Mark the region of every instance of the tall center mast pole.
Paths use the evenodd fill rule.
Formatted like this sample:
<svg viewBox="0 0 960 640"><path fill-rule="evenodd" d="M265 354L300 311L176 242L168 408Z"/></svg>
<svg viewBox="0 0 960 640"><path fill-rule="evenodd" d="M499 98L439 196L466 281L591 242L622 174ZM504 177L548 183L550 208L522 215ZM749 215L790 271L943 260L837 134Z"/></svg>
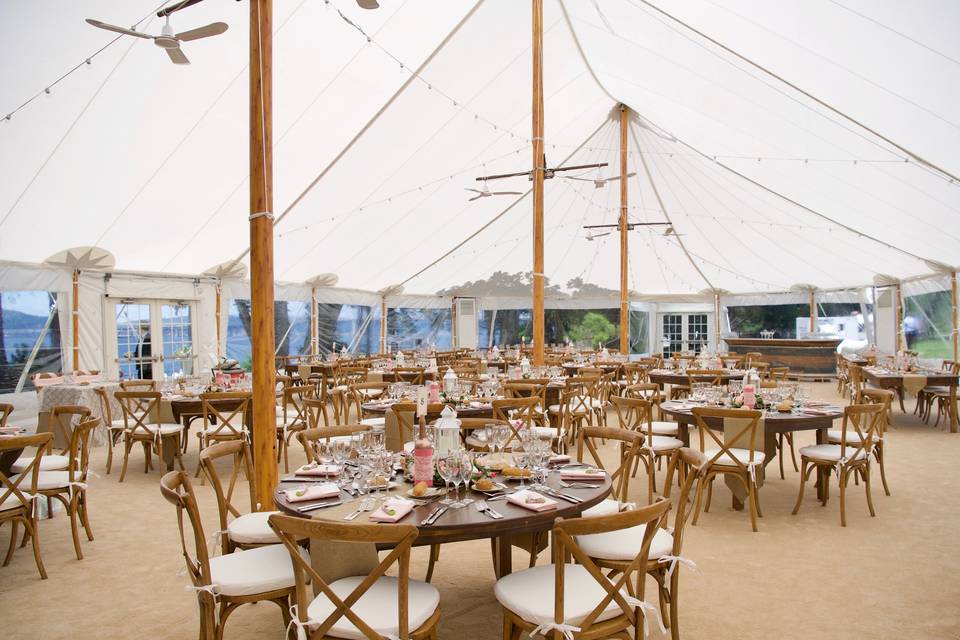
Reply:
<svg viewBox="0 0 960 640"><path fill-rule="evenodd" d="M543 78L542 74L543 52L543 0L532 0L532 60L533 76L532 97L533 197L533 290L532 294L533 330L533 364L541 367L544 363L544 168L544 141Z"/></svg>
<svg viewBox="0 0 960 640"><path fill-rule="evenodd" d="M629 248L628 235L629 231L628 222L628 135L629 109L626 105L620 104L620 215L619 220L620 242L620 353L626 355L630 354L629 333L629 325L628 252Z"/></svg>
<svg viewBox="0 0 960 640"><path fill-rule="evenodd" d="M277 484L276 445L274 328L272 142L272 0L250 0L249 68L250 120L249 168L250 172L250 253L253 396L253 440L257 509L270 510L273 503L273 493Z"/></svg>

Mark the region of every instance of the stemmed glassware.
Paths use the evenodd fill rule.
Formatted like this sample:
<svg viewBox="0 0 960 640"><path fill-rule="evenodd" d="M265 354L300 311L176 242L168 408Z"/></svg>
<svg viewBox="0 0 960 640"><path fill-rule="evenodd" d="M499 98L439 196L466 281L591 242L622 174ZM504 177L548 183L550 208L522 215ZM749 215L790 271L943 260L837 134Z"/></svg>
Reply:
<svg viewBox="0 0 960 640"><path fill-rule="evenodd" d="M461 506L467 506L475 501L468 497L469 484L473 476L474 468L474 456L469 452L465 451L461 451L461 459L460 478L464 485L463 497L458 501Z"/></svg>
<svg viewBox="0 0 960 640"><path fill-rule="evenodd" d="M437 470L439 474L444 481L444 486L447 491L446 495L440 502L440 504L454 508L454 500L450 498L449 486L455 477L459 481L461 460L459 454L451 454L440 458L437 462Z"/></svg>

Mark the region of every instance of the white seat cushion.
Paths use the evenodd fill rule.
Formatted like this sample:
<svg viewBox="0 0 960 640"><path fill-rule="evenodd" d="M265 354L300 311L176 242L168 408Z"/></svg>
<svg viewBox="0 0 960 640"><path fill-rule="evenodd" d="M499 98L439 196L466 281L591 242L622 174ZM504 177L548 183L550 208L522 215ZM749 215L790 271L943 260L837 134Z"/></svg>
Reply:
<svg viewBox="0 0 960 640"><path fill-rule="evenodd" d="M746 449L734 448L729 449L740 463L746 466L750 459L750 451ZM712 464L727 466L737 466L737 462L731 458L729 454L724 453ZM716 448L704 450L704 456L706 460L710 460L721 450ZM754 451L753 454L755 463L762 463L765 459L765 453L761 451Z"/></svg>
<svg viewBox="0 0 960 640"><path fill-rule="evenodd" d="M663 435L672 436L678 434L678 424L674 422L660 421L652 421L652 430L655 435Z"/></svg>
<svg viewBox="0 0 960 640"><path fill-rule="evenodd" d="M553 438L562 437L565 435L565 430L551 427L535 426L531 426L532 433L539 437L546 437L548 436Z"/></svg>
<svg viewBox="0 0 960 640"><path fill-rule="evenodd" d="M0 506L0 512L9 510L25 506L18 498L14 496L9 496ZM21 491L26 495L30 492L23 491L24 487L21 487Z"/></svg>
<svg viewBox="0 0 960 640"><path fill-rule="evenodd" d="M554 621L554 591L555 565L542 565L507 575L497 581L494 590L495 596L502 605L526 621L542 624ZM602 586L581 565L565 564L564 569L564 623L576 626L597 606L606 594ZM598 622L615 617L622 612L618 604L612 601L597 618Z"/></svg>
<svg viewBox="0 0 960 640"><path fill-rule="evenodd" d="M632 561L641 550L645 525L641 525L611 532L577 537L577 542L581 549L591 557L612 560ZM674 540L672 534L659 527L649 549L649 559L655 559L672 554Z"/></svg>
<svg viewBox="0 0 960 640"><path fill-rule="evenodd" d="M361 395L367 398L375 398L381 396L383 392L383 389L375 388L368 389L360 389L358 390Z"/></svg>
<svg viewBox="0 0 960 640"><path fill-rule="evenodd" d="M114 419L108 428L111 430L121 430L125 429L126 425L125 421L121 418L119 419Z"/></svg>
<svg viewBox="0 0 960 640"><path fill-rule="evenodd" d="M578 401L571 401L567 410L575 414L585 414L592 409L600 408L603 407L603 403L598 400L590 398L582 403ZM560 404L555 404L548 407L548 413L559 414L560 412Z"/></svg>
<svg viewBox="0 0 960 640"><path fill-rule="evenodd" d="M170 435L182 432L183 428L182 424L175 424L164 423L160 424L148 424L144 425L151 434L155 434L159 432L161 436ZM129 431L138 435L145 435L143 427L134 423L135 427L132 425Z"/></svg>
<svg viewBox="0 0 960 640"><path fill-rule="evenodd" d="M591 517L615 514L620 512L620 504L617 500L609 499L605 499L596 505L585 510L581 514L582 517Z"/></svg>
<svg viewBox="0 0 960 640"><path fill-rule="evenodd" d="M214 557L209 560L212 584L216 586L217 593L230 596L238 596L249 595L292 587L295 583L292 562L285 545L270 545ZM303 556L309 561L305 551Z"/></svg>
<svg viewBox="0 0 960 640"><path fill-rule="evenodd" d="M275 511L271 512L255 512L242 515L231 521L227 527L228 535L231 540L238 543L251 543L255 544L268 543L279 543L280 541L268 523L269 516L280 512Z"/></svg>
<svg viewBox="0 0 960 640"><path fill-rule="evenodd" d="M864 439L853 429L847 431L846 437L848 445L850 443L858 444ZM832 443L841 443L842 435L842 430L828 430L827 432L828 440Z"/></svg>
<svg viewBox="0 0 960 640"><path fill-rule="evenodd" d="M69 456L61 455L51 454L42 456L40 463L40 471L46 471L63 470L68 468L69 464ZM11 472L19 474L26 470L34 458L34 454L22 456L11 465Z"/></svg>
<svg viewBox="0 0 960 640"><path fill-rule="evenodd" d="M800 455L817 460L831 461L835 462L840 460L842 447L838 444L821 444L819 445L812 445L800 448ZM845 452L848 460L856 455L856 459L861 459L867 456L862 449L858 450L848 445Z"/></svg>
<svg viewBox="0 0 960 640"><path fill-rule="evenodd" d="M669 451L683 447L684 443L677 438L661 435L654 435L652 438L651 448L656 452Z"/></svg>
<svg viewBox="0 0 960 640"><path fill-rule="evenodd" d="M487 448L489 444L485 439L482 440L478 437L472 434L465 436L465 442L469 447L478 448Z"/></svg>
<svg viewBox="0 0 960 640"><path fill-rule="evenodd" d="M385 426L385 417L375 417L373 418L367 418L360 420L360 424L374 427L381 426L381 427Z"/></svg>
<svg viewBox="0 0 960 640"><path fill-rule="evenodd" d="M354 613L382 637L399 637L398 600L398 578L382 575L360 598L351 608ZM433 615L439 604L439 592L433 585L415 580L409 580L408 603L408 627L411 632L417 629ZM365 640L366 636L344 616L339 619L327 633L330 637ZM309 604L307 612L309 620L323 621L336 609L324 594L320 594ZM354 576L340 579L330 584L330 588L340 598L344 600L367 576Z"/></svg>
<svg viewBox="0 0 960 640"><path fill-rule="evenodd" d="M47 490L51 489L64 488L69 485L69 471L41 471L38 475L37 490ZM29 490L32 478L26 477L21 485L21 490ZM12 477L11 481L15 483L20 475Z"/></svg>

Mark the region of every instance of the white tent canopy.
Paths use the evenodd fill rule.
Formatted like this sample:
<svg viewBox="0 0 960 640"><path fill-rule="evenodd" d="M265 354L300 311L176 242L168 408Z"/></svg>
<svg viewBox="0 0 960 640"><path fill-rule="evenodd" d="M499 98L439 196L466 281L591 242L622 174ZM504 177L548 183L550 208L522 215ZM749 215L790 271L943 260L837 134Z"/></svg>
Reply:
<svg viewBox="0 0 960 640"><path fill-rule="evenodd" d="M615 223L619 205L617 185L569 179L610 177L619 173L617 104L630 106L631 221L671 221L673 234L652 226L631 232L630 289L647 296L691 294L710 288L743 293L784 292L800 281L824 290L869 285L879 272L904 280L931 273L927 261L960 265L960 185L868 132L866 126L954 175L960 172L960 122L953 107L960 98L960 51L952 32L960 17L960 7L950 3L890 4L825 0L794 5L745 0L697 0L668 8L680 19L865 124L854 124L663 15L642 0L547 0L544 15L546 152L549 165L607 162L609 167L554 177L546 187L546 270L553 298L593 284L609 293L619 287L616 233L588 241L582 225ZM466 201L480 176L530 168L530 6L515 0L405 2L384 0L379 11L363 11L349 0L275 0L275 273L277 281L302 283L321 273L335 274L338 287L373 292L401 283L408 294L467 293L497 272L520 274L531 271L530 183L523 177L487 183L491 190L523 193ZM99 0L83 3L31 2L4 6L0 29L9 51L0 86L0 107L13 115L0 125L0 259L30 265L76 245L101 247L116 257L116 270L163 274L229 274L229 266L247 261L247 5L209 0L173 15L178 30L218 20L231 24L225 35L185 45L193 65L175 66L148 42L124 36L82 65L113 36L84 23L85 16L125 25L154 14L156 2ZM43 94L44 88L79 62L81 67ZM138 28L158 32L161 19L149 17Z"/></svg>

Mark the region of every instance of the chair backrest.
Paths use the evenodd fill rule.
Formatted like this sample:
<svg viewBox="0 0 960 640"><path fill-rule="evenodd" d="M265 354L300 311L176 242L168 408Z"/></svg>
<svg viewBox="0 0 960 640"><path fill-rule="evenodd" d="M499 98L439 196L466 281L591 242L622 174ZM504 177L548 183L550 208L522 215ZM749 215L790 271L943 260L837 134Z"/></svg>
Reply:
<svg viewBox="0 0 960 640"><path fill-rule="evenodd" d="M741 367L745 360L744 356L735 354L721 355L720 358L721 362L724 368L729 369L736 369Z"/></svg>
<svg viewBox="0 0 960 640"><path fill-rule="evenodd" d="M152 391L156 390L156 381L151 379L134 379L130 380L124 380L120 381L120 386L123 391Z"/></svg>
<svg viewBox="0 0 960 640"><path fill-rule="evenodd" d="M384 382L366 382L350 385L348 389L350 396L350 400L355 406L357 418L359 421L362 411L362 404L369 401L375 397L384 397L391 384Z"/></svg>
<svg viewBox="0 0 960 640"><path fill-rule="evenodd" d="M857 398L864 387L862 368L855 364L849 363L847 367L848 378L851 390L850 397L851 404L857 402L856 398Z"/></svg>
<svg viewBox="0 0 960 640"><path fill-rule="evenodd" d="M762 358L762 352L748 352L744 354L744 368L749 368L753 366L753 362Z"/></svg>
<svg viewBox="0 0 960 640"><path fill-rule="evenodd" d="M97 418L88 418L80 421L74 426L71 436L69 450L68 478L69 482L86 482L87 478L90 458L89 451L89 443L91 432L101 421Z"/></svg>
<svg viewBox="0 0 960 640"><path fill-rule="evenodd" d="M883 419L877 436L881 438L885 429L883 425L891 420L892 404L895 394L892 390L864 387L860 392L857 404L879 404L883 406Z"/></svg>
<svg viewBox="0 0 960 640"><path fill-rule="evenodd" d="M841 459L853 460L862 454L868 456L872 453L874 441L881 432L884 415L884 406L878 402L869 404L853 404L845 407L842 421L840 445L841 449Z"/></svg>
<svg viewBox="0 0 960 640"><path fill-rule="evenodd" d="M674 501L673 544L672 555L680 557L687 518L691 515L691 504L690 496L695 494L697 484L702 480L703 476L699 471L706 459L701 452L691 448L683 447L673 452L664 485L665 491L665 497L669 498L672 485L673 474L683 468L684 472L678 498Z"/></svg>
<svg viewBox="0 0 960 640"><path fill-rule="evenodd" d="M413 385L424 385L424 369L421 367L394 367L395 380L400 381L408 382Z"/></svg>
<svg viewBox="0 0 960 640"><path fill-rule="evenodd" d="M307 415L305 409L305 399L314 397L316 391L315 387L307 385L295 385L290 387L285 388L283 392L283 423L287 426L307 426Z"/></svg>
<svg viewBox="0 0 960 640"><path fill-rule="evenodd" d="M786 380L786 379L790 372L790 368L786 366L779 366L775 367L771 367L767 370L767 374L769 378L774 380L781 381Z"/></svg>
<svg viewBox="0 0 960 640"><path fill-rule="evenodd" d="M97 397L101 415L101 418L105 426L108 428L112 425L113 417L110 399L106 387L99 386L94 388L94 391Z"/></svg>
<svg viewBox="0 0 960 640"><path fill-rule="evenodd" d="M14 405L7 403L0 403L0 427L5 427L9 416L11 415L14 410Z"/></svg>
<svg viewBox="0 0 960 640"><path fill-rule="evenodd" d="M644 594L645 576L650 546L660 521L671 505L669 500L660 500L644 507L603 516L569 519L557 519L553 529L553 556L555 567L554 622L559 625L564 623L565 590L564 577L566 568L565 559L572 556L573 561L584 568L603 589L604 596L577 624L580 628L580 634L589 635L593 626L611 603L616 603L631 627L639 628L637 615L647 615L626 599L628 585L636 584L638 588L632 597L643 601ZM591 557L579 547L576 537L606 533L641 526L645 526L639 551L632 561L619 567L620 573L614 578L607 578Z"/></svg>
<svg viewBox="0 0 960 640"><path fill-rule="evenodd" d="M577 434L577 459L583 462L589 462L585 457L585 451L589 453L595 467L607 470L612 484L612 496L620 502L627 502L629 498L629 482L643 443L643 435L637 432L620 428L592 426L583 426ZM597 448L597 439L615 441L620 443L619 459L615 468L607 469Z"/></svg>
<svg viewBox="0 0 960 640"><path fill-rule="evenodd" d="M256 493L254 485L254 472L249 445L246 440L238 439L215 443L202 449L200 453L200 466L214 490L218 506L222 541L225 547L229 537L226 534L229 516L239 517L242 513L232 503L240 472L244 472L249 488L250 512L256 511ZM216 461L225 457L231 457L232 467L226 491L216 467Z"/></svg>
<svg viewBox="0 0 960 640"><path fill-rule="evenodd" d="M507 420L522 421L524 427L530 427L537 419L539 414L537 410L541 405L541 397L537 395L526 397L517 397L498 399L492 400L493 416L495 419L507 421Z"/></svg>
<svg viewBox="0 0 960 640"><path fill-rule="evenodd" d="M314 593L325 595L335 609L310 631L310 638L317 640L328 637L327 633L340 618L347 618L367 640L382 640L381 636L351 608L392 566L397 565L397 603L381 603L386 608L396 607L398 615L398 635L401 640L409 639L409 569L411 548L419 530L413 525L387 524L363 524L332 522L291 517L273 513L268 522L289 552L293 565L296 587L295 594L297 615L304 626L308 620L308 608L312 598L308 595L307 584L311 584ZM299 541L307 537L320 543L339 542L378 544L393 548L346 597L338 595L300 552Z"/></svg>
<svg viewBox="0 0 960 640"><path fill-rule="evenodd" d="M4 504L11 498L20 502L20 506L16 507L18 511L22 509L31 512L32 495L36 494L42 456L49 451L52 444L53 434L48 432L29 435L0 438L0 456L8 451L18 452L24 449L36 447L33 457L25 469L13 478L9 477L0 468L0 504Z"/></svg>
<svg viewBox="0 0 960 640"><path fill-rule="evenodd" d="M763 451L764 434L758 434L759 422L763 415L763 411L713 407L694 407L692 411L697 427L717 445L717 452L706 461L712 465L725 455L731 459L735 465L743 471L749 472L749 467L755 463L755 454L757 450ZM711 418L719 419L725 421L725 429L720 431L710 427L707 420ZM738 456L733 450L748 450L747 459L743 460L743 454ZM738 424L726 423L729 420L743 421ZM724 459L724 465L730 464ZM728 433L727 426L732 433Z"/></svg>
<svg viewBox="0 0 960 640"><path fill-rule="evenodd" d="M485 428L488 425L500 425L510 427L509 422L503 420L488 418L459 418L461 425L461 439L466 449L466 438L472 431Z"/></svg>
<svg viewBox="0 0 960 640"><path fill-rule="evenodd" d="M247 429L248 420L252 399L252 393L244 391L234 391L230 392L207 392L200 395L205 432L221 436L243 436ZM211 425L211 421L216 423Z"/></svg>
<svg viewBox="0 0 960 640"><path fill-rule="evenodd" d="M721 386L725 384L725 371L721 369L687 369L688 382L692 388L694 383L708 383L714 386Z"/></svg>
<svg viewBox="0 0 960 640"><path fill-rule="evenodd" d="M318 443L331 438L347 436L353 436L370 430L370 426L361 424L353 424L349 425L342 425L310 428L298 433L297 438L300 442L304 450L308 462L313 461L317 461L320 453Z"/></svg>
<svg viewBox="0 0 960 640"><path fill-rule="evenodd" d="M133 435L152 435L148 425L155 424L157 420L159 402L162 394L155 391L116 391L115 397L120 405L124 417L125 429Z"/></svg>
<svg viewBox="0 0 960 640"><path fill-rule="evenodd" d="M187 473L181 470L167 472L160 480L160 488L162 496L176 507L178 525L183 555L186 563L187 573L194 587L204 587L212 584L209 563L209 554L194 490ZM188 542L188 533L185 528L184 513L193 539Z"/></svg>
<svg viewBox="0 0 960 640"><path fill-rule="evenodd" d="M622 366L623 377L627 386L644 383L648 380L649 370L648 366L638 362L626 362Z"/></svg>
<svg viewBox="0 0 960 640"><path fill-rule="evenodd" d="M652 409L654 405L652 401L642 397L611 396L610 400L614 407L620 428L640 433L645 437L652 429Z"/></svg>
<svg viewBox="0 0 960 640"><path fill-rule="evenodd" d="M88 407L79 405L60 405L52 408L50 415L50 421L53 427L60 435L64 444L62 452L64 454L69 450L73 432L78 424L91 416L91 411Z"/></svg>
<svg viewBox="0 0 960 640"><path fill-rule="evenodd" d="M543 410L546 406L546 382L532 382L527 379L522 381L510 381L506 382L502 385L503 393L506 398L521 398L538 397L540 401L540 405Z"/></svg>
<svg viewBox="0 0 960 640"><path fill-rule="evenodd" d="M396 417L398 425L400 442L405 443L415 439L418 432L416 413L416 402L398 402L391 407ZM434 403L427 406L426 422L428 423L440 417L441 413L446 405L439 403Z"/></svg>

